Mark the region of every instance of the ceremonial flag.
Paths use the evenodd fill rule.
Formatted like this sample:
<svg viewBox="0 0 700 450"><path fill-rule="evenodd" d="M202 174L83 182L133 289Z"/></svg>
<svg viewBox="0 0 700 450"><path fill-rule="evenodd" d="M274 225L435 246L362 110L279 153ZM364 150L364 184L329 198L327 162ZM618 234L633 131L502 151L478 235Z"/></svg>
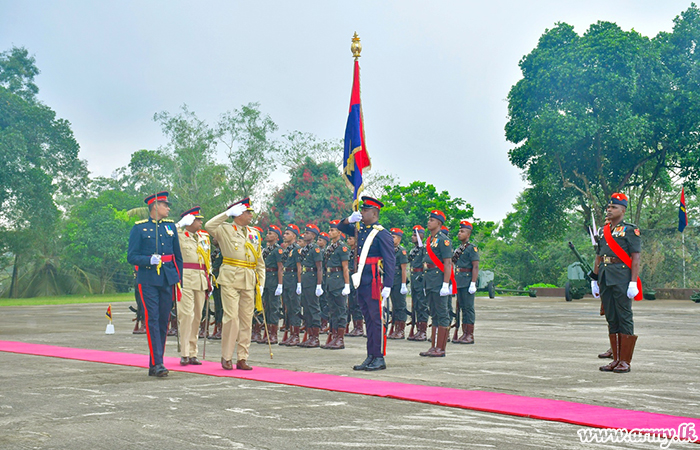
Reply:
<svg viewBox="0 0 700 450"><path fill-rule="evenodd" d="M111 323L112 319L112 315L111 304L109 304L109 305L106 312L106 316L110 321Z"/></svg>
<svg viewBox="0 0 700 450"><path fill-rule="evenodd" d="M678 215L679 219L678 226L678 231L683 232L685 227L689 224L688 223L686 208L686 205L684 193L684 186L681 193L679 210Z"/></svg>
<svg viewBox="0 0 700 450"><path fill-rule="evenodd" d="M349 113L346 127L344 143L343 174L347 184L353 191L353 196L355 209L357 209L358 201L358 196L363 188L363 170L371 167L370 159L366 149L363 123L363 119L360 95L360 82L359 63L356 58L354 65L354 73Z"/></svg>

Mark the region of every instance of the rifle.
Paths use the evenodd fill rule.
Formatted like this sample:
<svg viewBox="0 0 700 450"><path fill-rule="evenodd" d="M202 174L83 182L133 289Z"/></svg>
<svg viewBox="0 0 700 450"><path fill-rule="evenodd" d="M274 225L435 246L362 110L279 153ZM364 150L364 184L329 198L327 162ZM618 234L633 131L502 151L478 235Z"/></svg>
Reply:
<svg viewBox="0 0 700 450"><path fill-rule="evenodd" d="M458 338L458 334L460 329L460 325L461 317L460 311L459 296L457 299L456 306L455 323L454 325L455 329L453 337L453 341L456 341ZM450 310L452 310L451 305L450 306ZM451 304L451 300L450 298L450 302Z"/></svg>

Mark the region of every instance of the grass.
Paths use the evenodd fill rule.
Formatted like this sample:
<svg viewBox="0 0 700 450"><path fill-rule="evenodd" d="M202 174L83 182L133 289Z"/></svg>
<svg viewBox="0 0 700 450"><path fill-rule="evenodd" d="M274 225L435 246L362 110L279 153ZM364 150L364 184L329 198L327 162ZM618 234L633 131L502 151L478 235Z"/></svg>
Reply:
<svg viewBox="0 0 700 450"><path fill-rule="evenodd" d="M109 294L87 295L73 295L26 298L13 299L5 298L0 298L0 307L5 306L24 306L47 305L56 305L86 303L110 303L134 301L134 292L130 293Z"/></svg>

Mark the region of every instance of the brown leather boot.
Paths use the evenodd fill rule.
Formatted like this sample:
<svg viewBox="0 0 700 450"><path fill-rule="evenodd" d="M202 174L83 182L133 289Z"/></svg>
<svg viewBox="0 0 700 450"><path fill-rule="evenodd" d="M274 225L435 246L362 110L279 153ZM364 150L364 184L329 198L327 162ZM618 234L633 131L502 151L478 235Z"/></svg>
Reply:
<svg viewBox="0 0 700 450"><path fill-rule="evenodd" d="M457 344L463 344L465 343L464 340L466 336L467 333L467 329L466 324L462 324L461 326L462 332L463 334L458 338L454 338L452 341L452 343Z"/></svg>
<svg viewBox="0 0 700 450"><path fill-rule="evenodd" d="M431 336L431 347L428 351L419 353L420 356L430 356L430 354L435 352L436 348L436 327L434 326L432 327Z"/></svg>
<svg viewBox="0 0 700 450"><path fill-rule="evenodd" d="M415 323L413 322L412 321L409 336L406 338L409 340L413 340L413 339L415 335Z"/></svg>
<svg viewBox="0 0 700 450"><path fill-rule="evenodd" d="M319 337L320 327L308 327L306 335L308 338L303 343L299 344L300 347L309 348L317 348L320 346Z"/></svg>
<svg viewBox="0 0 700 450"><path fill-rule="evenodd" d="M278 344L278 325L268 325L269 342L272 346Z"/></svg>
<svg viewBox="0 0 700 450"><path fill-rule="evenodd" d="M411 340L418 341L427 341L427 322L418 322L417 324L418 332L413 336L415 337Z"/></svg>
<svg viewBox="0 0 700 450"><path fill-rule="evenodd" d="M201 338L205 338L208 334L208 329L206 329L207 320L205 319L200 322L200 327L198 337Z"/></svg>
<svg viewBox="0 0 700 450"><path fill-rule="evenodd" d="M323 344L319 346L324 349L328 347L331 343L335 341L336 335L336 331L335 329L331 329L329 333L326 342Z"/></svg>
<svg viewBox="0 0 700 450"><path fill-rule="evenodd" d="M466 327L466 333L464 337L463 343L466 344L473 344L475 343L474 336L474 324L467 324Z"/></svg>
<svg viewBox="0 0 700 450"><path fill-rule="evenodd" d="M260 325L260 335L259 333L260 338L258 341L259 344L267 344L267 340L268 332L264 323Z"/></svg>
<svg viewBox="0 0 700 450"><path fill-rule="evenodd" d="M356 320L354 321L353 322L353 330L347 334L347 336L354 337L360 337L365 336L364 329L364 321L362 320Z"/></svg>
<svg viewBox="0 0 700 450"><path fill-rule="evenodd" d="M213 335L211 337L212 340L221 340L222 336L222 324L221 322L217 322L216 324L215 322L215 327Z"/></svg>
<svg viewBox="0 0 700 450"><path fill-rule="evenodd" d="M260 343L261 339L261 324L256 323L254 322L252 326L251 338L251 342L258 343Z"/></svg>
<svg viewBox="0 0 700 450"><path fill-rule="evenodd" d="M404 339L405 337L405 322L403 321L396 321L393 325L393 332L392 334L387 336L388 339Z"/></svg>
<svg viewBox="0 0 700 450"><path fill-rule="evenodd" d="M392 321L391 326L387 332L387 336L386 334L387 339L394 339L395 327L394 321L393 323Z"/></svg>
<svg viewBox="0 0 700 450"><path fill-rule="evenodd" d="M279 345L281 345L286 346L289 339L290 329L291 327L284 325L282 329L284 330L284 334L282 339L279 343Z"/></svg>
<svg viewBox="0 0 700 450"><path fill-rule="evenodd" d="M328 333L330 330L330 328L328 320L324 319L321 319L321 322L320 333Z"/></svg>
<svg viewBox="0 0 700 450"><path fill-rule="evenodd" d="M437 334L437 340L435 348L426 352L426 354L421 356L438 357L444 357L446 353L445 352L447 342L449 334L449 327L438 327Z"/></svg>
<svg viewBox="0 0 700 450"><path fill-rule="evenodd" d="M286 346L296 346L300 345L300 327L296 326L291 326L291 330L289 339L287 341Z"/></svg>
<svg viewBox="0 0 700 450"><path fill-rule="evenodd" d="M328 344L325 348L333 350L341 349L345 349L344 343L345 327L335 330L335 339Z"/></svg>
<svg viewBox="0 0 700 450"><path fill-rule="evenodd" d="M618 365L613 369L613 372L618 373L625 373L630 372L631 368L630 365L634 350L636 342L638 336L634 335L619 334L620 340L620 352L619 357L620 361Z"/></svg>
<svg viewBox="0 0 700 450"><path fill-rule="evenodd" d="M609 348L606 352L599 354L598 353L598 358L605 359L609 359L613 358L613 355L612 348Z"/></svg>
<svg viewBox="0 0 700 450"><path fill-rule="evenodd" d="M617 332L616 334L609 334L610 343L613 355L613 361L606 365L598 367L602 371L608 372L612 372L615 367L619 364L620 346L620 336Z"/></svg>
<svg viewBox="0 0 700 450"><path fill-rule="evenodd" d="M178 332L178 327L177 318L176 316L171 314L169 326L169 328L167 332L167 336L176 336Z"/></svg>

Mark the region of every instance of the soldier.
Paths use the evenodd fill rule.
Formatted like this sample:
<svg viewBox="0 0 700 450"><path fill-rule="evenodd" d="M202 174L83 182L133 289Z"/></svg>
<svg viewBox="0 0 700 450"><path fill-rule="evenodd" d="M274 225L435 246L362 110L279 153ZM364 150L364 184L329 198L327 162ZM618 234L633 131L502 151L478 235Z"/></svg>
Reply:
<svg viewBox="0 0 700 450"><path fill-rule="evenodd" d="M131 334L146 334L146 324L143 304L139 292L137 278L138 266L134 266L133 279L134 277L134 285L135 299L137 307L136 309L130 306L129 309L136 313L136 318L131 320L135 321L135 326Z"/></svg>
<svg viewBox="0 0 700 450"><path fill-rule="evenodd" d="M424 277L424 265L426 254L423 242L424 234L424 229L420 224L413 227L412 241L414 245L408 256L411 267L411 287L412 309L412 327L408 339L414 341L427 341L427 324L429 312L425 290ZM418 331L414 334L414 325Z"/></svg>
<svg viewBox="0 0 700 450"><path fill-rule="evenodd" d="M285 310L287 331L284 338L279 345L290 346L297 346L300 342L299 336L301 323L301 308L300 304L301 282L301 273L299 272L297 264L299 259L299 248L296 242L300 234L299 228L293 224L289 224L283 234L284 239L282 260L284 268L283 285L283 298Z"/></svg>
<svg viewBox="0 0 700 450"><path fill-rule="evenodd" d="M260 343L267 343L263 338L263 333L264 323L263 314L262 310L255 309L251 326L251 342ZM252 226L252 228L257 230L262 239L263 233L263 229L257 226Z"/></svg>
<svg viewBox="0 0 700 450"><path fill-rule="evenodd" d="M252 218L252 208L248 197L229 206L228 210L211 219L206 225L207 230L217 239L223 256L223 261L217 281L221 288L221 295L224 314L222 324L222 367L227 370L233 370L232 357L237 343L237 357L236 368L242 370L253 369L247 364L251 335L251 324L253 316L256 288L265 284L265 264L261 254L261 237L256 230L248 226ZM233 217L233 223L226 223L227 217Z"/></svg>
<svg viewBox="0 0 700 450"><path fill-rule="evenodd" d="M282 258L285 250L279 245L282 235L280 228L275 225L269 225L266 237L266 246L263 251L262 255L265 262L266 270L266 275L265 287L262 296L263 305L267 324L267 334L261 339L260 343L268 343L266 336L269 336L269 344L278 344L278 328L280 316L280 298L283 288L283 276L284 270Z"/></svg>
<svg viewBox="0 0 700 450"><path fill-rule="evenodd" d="M338 229L339 221L335 220L330 222L329 234L331 241L324 254L324 264L326 272L326 292L330 322L330 333L326 344L321 348L330 349L344 349L344 338L347 322L347 297L350 293L350 286L348 264L350 252L346 243L341 240L341 233Z"/></svg>
<svg viewBox="0 0 700 450"><path fill-rule="evenodd" d="M223 314L223 309L221 301L221 289L217 282L214 282L213 290L211 294L214 300L214 322L215 326L214 331L208 338L214 340L221 340L221 334ZM212 245L211 262L212 279L215 281L219 274L220 268L223 263L223 258L218 242L215 237L210 236ZM208 330L208 323L207 325L207 332Z"/></svg>
<svg viewBox="0 0 700 450"><path fill-rule="evenodd" d="M601 297L609 330L609 338L614 360L609 364L600 367L601 371L620 373L629 372L636 341L638 336L634 335L634 327L632 309L632 299L642 300L641 283L638 279L641 250L641 240L639 227L623 220L628 204L628 197L621 193L613 193L606 209L606 225L598 231L598 239L599 243L595 262L591 276L591 286L594 297Z"/></svg>
<svg viewBox="0 0 700 450"><path fill-rule="evenodd" d="M319 230L317 226L313 224L307 224L305 233L303 234L305 246L298 250L299 256L299 260L297 263L298 270L302 272L301 281L301 298L304 321L306 329L304 341L298 345L305 348L315 348L320 346L319 335L320 331L321 317L319 298L323 293L322 285L323 281L322 266L322 260L323 256L320 249L314 242L319 234Z"/></svg>
<svg viewBox="0 0 700 450"><path fill-rule="evenodd" d="M322 269L323 281L322 286L324 293L319 297L319 301L321 312L321 320L320 333L329 333L329 312L327 294L325 286L327 276L325 264L326 259L325 256L325 252L331 240L330 235L325 232L320 232L316 243L320 249L323 257L322 261L324 262Z"/></svg>
<svg viewBox="0 0 700 450"><path fill-rule="evenodd" d="M426 241L426 251L427 257L424 265L425 269L424 277L426 294L432 320L431 348L425 352L421 352L419 356L444 357L451 319L449 313L448 302L453 294L449 289L452 272L452 259L453 254L450 240L441 232L441 227L445 221L445 216L443 212L438 210L432 210L428 221L427 228L430 233Z"/></svg>
<svg viewBox="0 0 700 450"><path fill-rule="evenodd" d="M357 294L354 285L350 282L350 287L351 291L348 297L348 314L353 323L353 330L348 332L346 336L357 337L364 337L364 318L363 316L357 300ZM347 242L350 252L348 263L348 269L350 274L354 273L357 259L355 253L355 248L356 240L354 236L347 236Z"/></svg>
<svg viewBox="0 0 700 450"><path fill-rule="evenodd" d="M407 318L406 307L406 294L409 292L406 284L406 270L408 262L407 252L404 247L400 245L403 234L403 230L393 227L390 231L393 238L395 254L395 270L394 283L391 291L392 313L392 325L390 333L387 336L388 339L404 339L405 335L404 332Z"/></svg>
<svg viewBox="0 0 700 450"><path fill-rule="evenodd" d="M182 258L176 230L172 220L166 219L169 214L168 192L164 191L147 197L145 201L149 208L149 218L135 223L130 232L127 259L129 263L139 267L137 274L138 289L144 308L149 349L149 376L166 377L168 372L163 363L168 322L173 302L173 286L180 284L182 269Z"/></svg>
<svg viewBox="0 0 700 450"><path fill-rule="evenodd" d="M477 289L476 282L478 276L479 258L478 248L471 243L469 241L473 227L470 222L464 220L460 222L460 227L458 233L458 238L461 244L455 251L452 259L455 270L455 280L457 284L457 301L458 307L461 312L462 329L463 335L452 342L459 344L474 344L474 328L475 318L474 301L475 293Z"/></svg>
<svg viewBox="0 0 700 450"><path fill-rule="evenodd" d="M365 370L370 371L386 369L385 357L386 341L383 311L383 304L389 297L394 280L395 260L393 245L393 240L390 233L378 224L379 213L383 203L371 197L364 196L361 211L356 211L338 225L338 229L349 236L357 236L357 251L360 256L357 265L357 271L355 276L360 278L360 283L356 283L357 299L367 323L367 357L361 364L353 366L353 370ZM384 271L383 284L379 268L379 263L383 260ZM359 226L354 224L361 221Z"/></svg>

